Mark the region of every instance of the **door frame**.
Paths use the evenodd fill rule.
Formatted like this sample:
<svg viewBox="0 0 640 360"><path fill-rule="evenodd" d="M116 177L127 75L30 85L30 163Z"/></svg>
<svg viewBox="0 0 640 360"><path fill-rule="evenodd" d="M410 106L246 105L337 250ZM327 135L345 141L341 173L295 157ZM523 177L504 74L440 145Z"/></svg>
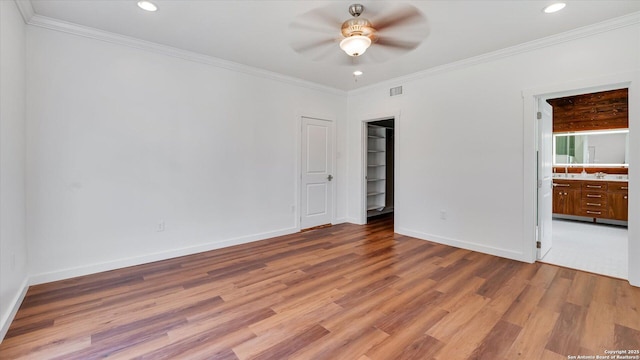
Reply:
<svg viewBox="0 0 640 360"><path fill-rule="evenodd" d="M523 251L524 259L530 262L536 262L536 220L538 215L537 200L537 172L536 153L538 138L536 113L537 109L537 98L544 100L551 98L569 96L625 88L629 88L629 125L630 133L640 132L640 108L633 104L640 104L640 72L634 71L590 79L580 80L545 86L533 89L522 90L524 114L523 139L524 144L523 163L524 196L523 201L523 221L525 238ZM631 240L640 238L640 211L640 207L629 202L628 239L628 253L630 258L628 273L628 280L632 285L640 286L640 265L630 260L635 255L640 254L640 244L636 244ZM640 176L640 160L630 155L640 150L640 144L632 146L630 142L629 177L630 181ZM638 196L640 190L632 185L630 191L632 197Z"/></svg>
<svg viewBox="0 0 640 360"><path fill-rule="evenodd" d="M359 224L367 224L367 183L366 179L367 169L367 158L368 138L367 127L368 123L383 120L394 119L394 183L393 187L394 197L394 219L398 218L397 217L399 206L399 199L397 191L398 187L399 171L400 167L398 163L399 155L399 142L400 113L399 111L389 114L383 114L371 115L360 121L361 143L360 178L360 199ZM396 226L394 221L394 232Z"/></svg>
<svg viewBox="0 0 640 360"><path fill-rule="evenodd" d="M297 232L301 230L301 208L302 200L301 196L302 170L302 143L303 119L307 118L329 122L332 133L332 144L331 153L332 163L331 172L334 180L329 183L332 188L332 205L330 209L331 213L331 224L336 224L337 204L337 186L335 185L339 180L336 171L337 165L336 138L336 122L331 116L319 114L313 115L309 115L305 113L299 113L296 117L295 125L296 141L296 147L294 165L295 163L294 182L294 204L292 204L292 212L294 215L294 226Z"/></svg>

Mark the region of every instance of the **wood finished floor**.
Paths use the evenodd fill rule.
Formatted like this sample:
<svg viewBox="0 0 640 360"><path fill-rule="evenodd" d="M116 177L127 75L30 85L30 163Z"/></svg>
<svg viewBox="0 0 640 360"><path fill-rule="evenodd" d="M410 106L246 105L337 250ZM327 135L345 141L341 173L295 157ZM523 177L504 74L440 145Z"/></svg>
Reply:
<svg viewBox="0 0 640 360"><path fill-rule="evenodd" d="M174 259L31 287L0 348L1 359L90 359L108 357L123 359L334 359L360 360L393 359L564 359L571 355L604 355L606 350L640 350L640 288L633 288L625 281L539 263L527 264L393 234L390 217L363 226L345 224Z"/></svg>

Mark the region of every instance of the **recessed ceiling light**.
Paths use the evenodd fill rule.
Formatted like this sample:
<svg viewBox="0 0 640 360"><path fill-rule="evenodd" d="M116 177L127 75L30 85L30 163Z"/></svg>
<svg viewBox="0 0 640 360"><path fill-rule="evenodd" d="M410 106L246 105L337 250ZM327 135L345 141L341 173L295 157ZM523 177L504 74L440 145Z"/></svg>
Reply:
<svg viewBox="0 0 640 360"><path fill-rule="evenodd" d="M152 12L157 10L158 8L155 4L150 1L146 0L141 0L140 2L139 0L137 4L141 9Z"/></svg>
<svg viewBox="0 0 640 360"><path fill-rule="evenodd" d="M564 3L554 3L544 8L544 12L547 13L553 13L562 10L567 5Z"/></svg>
<svg viewBox="0 0 640 360"><path fill-rule="evenodd" d="M354 77L355 76L359 76L363 74L363 72L359 70L357 70L353 72Z"/></svg>

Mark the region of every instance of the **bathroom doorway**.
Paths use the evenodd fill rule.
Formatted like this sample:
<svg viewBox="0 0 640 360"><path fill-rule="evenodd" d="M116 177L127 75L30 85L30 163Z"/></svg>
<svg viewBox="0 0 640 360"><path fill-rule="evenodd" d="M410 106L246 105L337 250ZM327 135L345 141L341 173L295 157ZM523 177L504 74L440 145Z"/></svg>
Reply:
<svg viewBox="0 0 640 360"><path fill-rule="evenodd" d="M545 149L553 155L552 196L551 249L538 261L624 279L628 279L628 187L629 153L628 91L626 87L596 92L577 92L573 94L550 95L539 98L552 106L552 134L538 134L539 138L552 136L552 149ZM543 204L538 204L539 212Z"/></svg>

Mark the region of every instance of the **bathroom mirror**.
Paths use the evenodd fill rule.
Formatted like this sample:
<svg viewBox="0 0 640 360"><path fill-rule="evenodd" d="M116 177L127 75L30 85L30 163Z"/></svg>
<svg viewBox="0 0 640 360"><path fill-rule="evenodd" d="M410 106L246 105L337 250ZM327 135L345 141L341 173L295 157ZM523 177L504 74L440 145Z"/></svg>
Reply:
<svg viewBox="0 0 640 360"><path fill-rule="evenodd" d="M621 130L597 131L563 133L554 133L553 138L553 151L554 155L553 166L590 167L615 167L628 166L628 150L629 146L628 137L628 129Z"/></svg>

